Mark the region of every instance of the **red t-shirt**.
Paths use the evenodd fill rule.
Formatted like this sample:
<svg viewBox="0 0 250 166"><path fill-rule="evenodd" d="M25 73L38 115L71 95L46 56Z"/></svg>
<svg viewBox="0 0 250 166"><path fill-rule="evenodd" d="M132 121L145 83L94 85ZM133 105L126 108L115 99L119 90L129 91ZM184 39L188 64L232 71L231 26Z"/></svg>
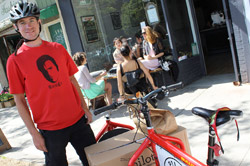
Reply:
<svg viewBox="0 0 250 166"><path fill-rule="evenodd" d="M24 44L18 49L17 57L13 54L10 56L7 62L7 74L9 82L10 92L12 94L21 94L26 93L27 98L31 109L34 121L39 129L48 130L58 130L72 125L78 121L84 114L84 112L81 106L80 98L75 87L70 81L69 77L75 74L78 70L75 64L70 56L62 45L57 43L44 41L39 47L29 47Z"/></svg>

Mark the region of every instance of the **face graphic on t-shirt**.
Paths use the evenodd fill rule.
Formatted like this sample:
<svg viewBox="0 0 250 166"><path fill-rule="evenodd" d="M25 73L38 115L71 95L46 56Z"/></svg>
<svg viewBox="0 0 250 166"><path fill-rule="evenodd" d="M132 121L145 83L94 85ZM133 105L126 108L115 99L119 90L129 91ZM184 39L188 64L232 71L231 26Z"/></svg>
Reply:
<svg viewBox="0 0 250 166"><path fill-rule="evenodd" d="M40 72L42 73L46 80L47 80L53 83L56 83L58 80L59 69L57 64L55 60L55 59L48 55L43 55L37 59L37 66Z"/></svg>
<svg viewBox="0 0 250 166"><path fill-rule="evenodd" d="M47 60L46 62L45 60L44 67L45 71L46 70L49 76L53 82L56 82L58 78L58 71L55 65L49 60Z"/></svg>

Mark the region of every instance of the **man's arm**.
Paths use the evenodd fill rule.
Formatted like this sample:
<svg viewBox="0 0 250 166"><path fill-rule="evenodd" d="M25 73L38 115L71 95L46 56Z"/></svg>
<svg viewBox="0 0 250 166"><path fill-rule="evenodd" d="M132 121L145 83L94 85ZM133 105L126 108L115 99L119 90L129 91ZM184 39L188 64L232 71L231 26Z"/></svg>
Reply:
<svg viewBox="0 0 250 166"><path fill-rule="evenodd" d="M92 115L88 108L86 103L84 99L84 97L82 93L79 85L77 81L74 76L75 75L71 76L70 75L70 79L72 83L75 87L80 97L81 101L81 106L85 112L86 117L87 116L88 120L87 124L88 122L88 124L92 122Z"/></svg>
<svg viewBox="0 0 250 166"><path fill-rule="evenodd" d="M32 137L33 141L34 144L36 148L42 151L47 152L47 148L46 148L44 139L41 134L40 134L35 126L30 114L28 106L24 96L24 94L14 94L14 99L16 103L17 108L20 116L24 122L28 130Z"/></svg>

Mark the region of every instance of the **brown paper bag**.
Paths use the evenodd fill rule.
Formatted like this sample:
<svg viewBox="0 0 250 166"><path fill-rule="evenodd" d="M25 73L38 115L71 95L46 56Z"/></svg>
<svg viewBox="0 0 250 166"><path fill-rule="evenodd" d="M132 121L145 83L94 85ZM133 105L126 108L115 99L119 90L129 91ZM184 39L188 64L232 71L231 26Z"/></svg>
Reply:
<svg viewBox="0 0 250 166"><path fill-rule="evenodd" d="M156 133L166 135L176 130L177 130L178 126L174 115L171 111L167 110L151 108L150 111L151 121ZM142 113L138 114L139 113L135 110L138 109L140 110L140 108L138 108L138 105L131 105L130 107L130 111L131 109L133 113L133 120L137 128L141 130L146 133L147 131L146 121L145 120Z"/></svg>

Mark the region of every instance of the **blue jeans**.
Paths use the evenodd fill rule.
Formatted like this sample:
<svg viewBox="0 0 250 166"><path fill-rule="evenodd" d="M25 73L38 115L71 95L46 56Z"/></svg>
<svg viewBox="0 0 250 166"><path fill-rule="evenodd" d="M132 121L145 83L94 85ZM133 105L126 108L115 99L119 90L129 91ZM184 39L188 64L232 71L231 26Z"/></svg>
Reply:
<svg viewBox="0 0 250 166"><path fill-rule="evenodd" d="M83 116L78 122L71 126L63 129L51 131L47 130L40 130L40 132L44 138L45 140L46 147L48 151L49 152L44 152L45 156L45 160L46 166L68 166L68 164L66 154L66 149L65 149L68 143L70 142L78 154L81 161L84 166L88 166L88 163L84 148L85 147L93 144L96 143L95 137L93 132L89 124L86 124L87 120L85 116Z"/></svg>

